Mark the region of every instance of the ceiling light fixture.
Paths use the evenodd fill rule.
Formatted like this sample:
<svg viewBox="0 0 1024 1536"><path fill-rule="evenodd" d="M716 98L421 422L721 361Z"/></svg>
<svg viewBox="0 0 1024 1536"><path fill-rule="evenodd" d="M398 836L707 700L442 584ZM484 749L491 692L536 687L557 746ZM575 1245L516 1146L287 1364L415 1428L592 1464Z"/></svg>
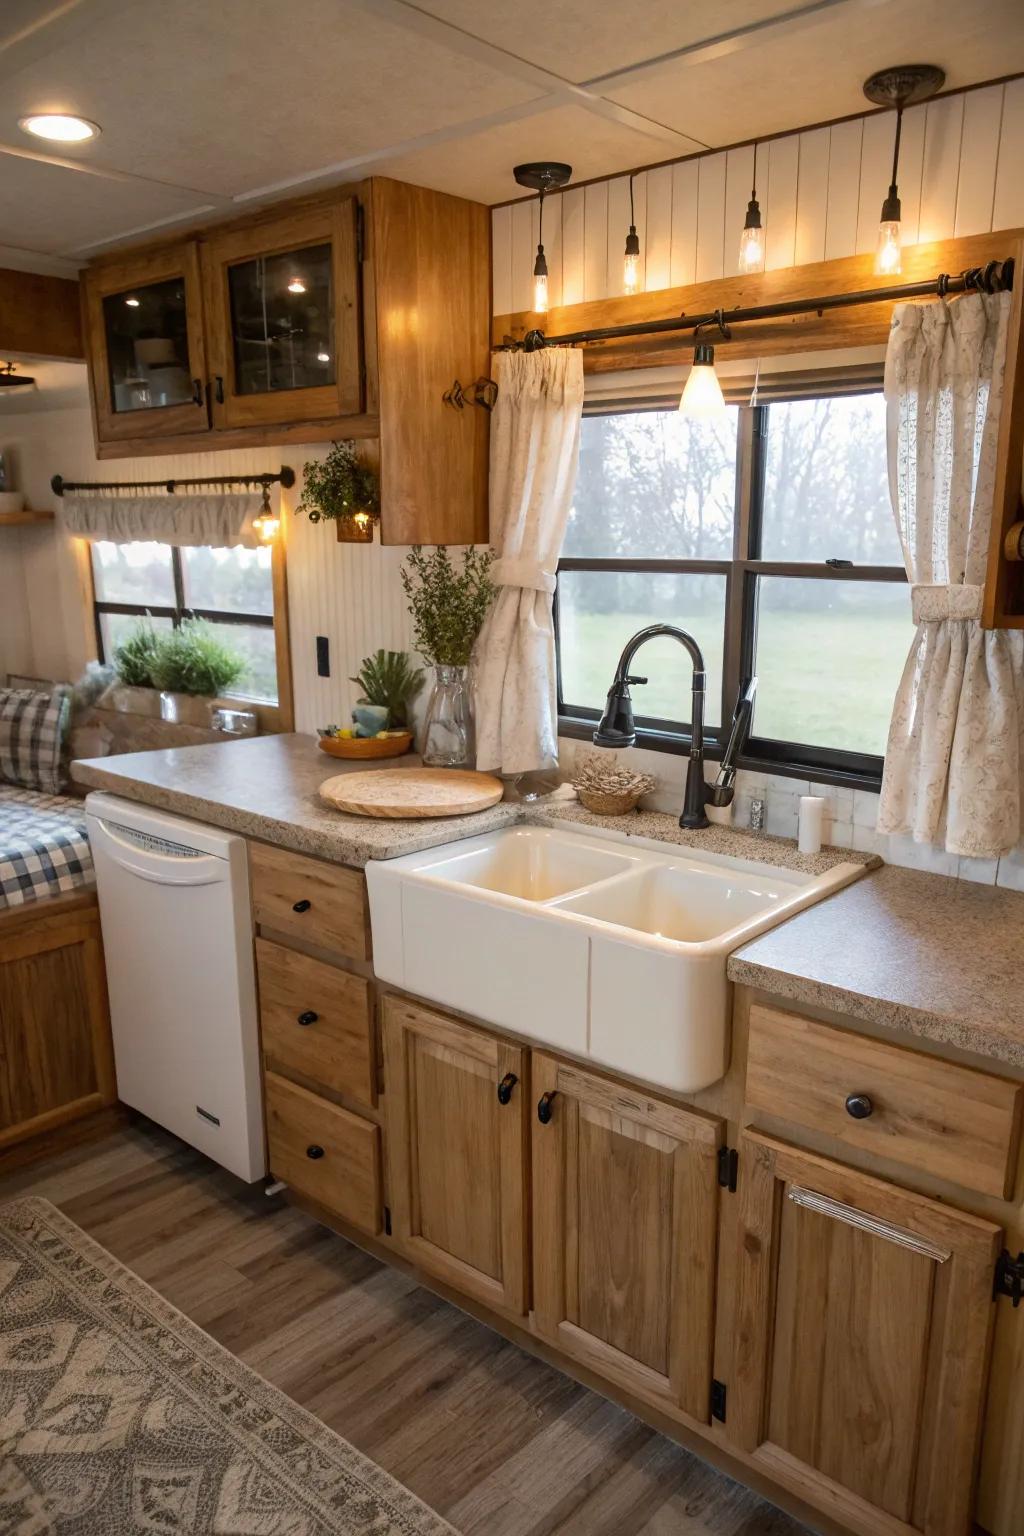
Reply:
<svg viewBox="0 0 1024 1536"><path fill-rule="evenodd" d="M629 179L630 211L630 224L625 244L623 274L623 292L628 295L635 294L640 288L640 243L635 224L634 195L634 173L631 173Z"/></svg>
<svg viewBox="0 0 1024 1536"><path fill-rule="evenodd" d="M516 166L512 172L518 184L539 192L539 207L538 246L533 270L534 286L533 312L543 314L548 313L548 267L543 242L543 204L545 193L562 188L569 180L573 171L570 165L558 162L533 162Z"/></svg>
<svg viewBox="0 0 1024 1536"><path fill-rule="evenodd" d="M680 399L679 410L686 417L697 420L714 419L724 414L726 408L723 393L714 368L714 346L707 343L699 343L695 346L693 363Z"/></svg>
<svg viewBox="0 0 1024 1536"><path fill-rule="evenodd" d="M757 197L757 141L753 146L754 161L753 166L753 183L744 226L741 236L738 267L740 275L764 271L765 259L765 242L761 214Z"/></svg>
<svg viewBox="0 0 1024 1536"><path fill-rule="evenodd" d="M298 276L293 276L288 283L287 288L290 293L298 295L306 293L306 283Z"/></svg>
<svg viewBox="0 0 1024 1536"><path fill-rule="evenodd" d="M9 362L4 366L0 365L0 390L24 386L33 386L36 382L33 376L15 375L15 366L14 362Z"/></svg>
<svg viewBox="0 0 1024 1536"><path fill-rule="evenodd" d="M138 297L132 296L127 296L124 301L127 307L136 308L140 307L140 301Z"/></svg>
<svg viewBox="0 0 1024 1536"><path fill-rule="evenodd" d="M19 128L33 136L60 143L82 143L98 137L101 132L99 125L92 121L76 115L53 113L30 114L19 119Z"/></svg>
<svg viewBox="0 0 1024 1536"><path fill-rule="evenodd" d="M879 275L895 275L901 273L901 205L897 186L903 110L908 106L917 104L931 98L944 85L945 75L943 69L930 65L906 65L893 67L875 73L864 83L863 90L868 100L878 106L896 109L896 121L892 175L888 195L882 204L874 269Z"/></svg>

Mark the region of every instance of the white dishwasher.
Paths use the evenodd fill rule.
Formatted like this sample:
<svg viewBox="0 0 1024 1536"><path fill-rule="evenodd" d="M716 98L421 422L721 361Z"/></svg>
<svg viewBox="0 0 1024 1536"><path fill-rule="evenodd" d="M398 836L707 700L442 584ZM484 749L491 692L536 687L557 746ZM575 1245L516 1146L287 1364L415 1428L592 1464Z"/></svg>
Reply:
<svg viewBox="0 0 1024 1536"><path fill-rule="evenodd" d="M242 837L95 791L86 798L88 835L95 865L109 994L119 1097L246 1181L256 1181L266 1172L259 1058L257 1011L246 850Z"/></svg>

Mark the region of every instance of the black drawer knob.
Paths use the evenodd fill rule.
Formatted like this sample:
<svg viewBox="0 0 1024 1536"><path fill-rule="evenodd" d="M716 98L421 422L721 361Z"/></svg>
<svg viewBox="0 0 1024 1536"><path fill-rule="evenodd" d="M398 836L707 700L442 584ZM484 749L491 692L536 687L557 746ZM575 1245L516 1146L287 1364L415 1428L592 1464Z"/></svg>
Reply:
<svg viewBox="0 0 1024 1536"><path fill-rule="evenodd" d="M324 1147L314 1144L307 1147L306 1152L307 1157L312 1160L318 1160L324 1157Z"/></svg>
<svg viewBox="0 0 1024 1536"><path fill-rule="evenodd" d="M309 1026L318 1021L318 1014L312 1010L305 1010L297 1016L297 1023L301 1026Z"/></svg>
<svg viewBox="0 0 1024 1536"><path fill-rule="evenodd" d="M304 913L310 909L312 904L309 899L302 899L293 904L293 911L300 914Z"/></svg>
<svg viewBox="0 0 1024 1536"><path fill-rule="evenodd" d="M509 1072L503 1078L497 1086L497 1096L500 1104L507 1105L511 1100L513 1088L519 1080L515 1073Z"/></svg>
<svg viewBox="0 0 1024 1536"><path fill-rule="evenodd" d="M849 1115L855 1119L862 1120L871 1116L874 1109L873 1100L866 1094L850 1094L845 1101L845 1107Z"/></svg>
<svg viewBox="0 0 1024 1536"><path fill-rule="evenodd" d="M537 1110L537 1114L539 1122L546 1125L551 1121L553 1100L557 1097L557 1091L553 1091L544 1093L538 1103Z"/></svg>

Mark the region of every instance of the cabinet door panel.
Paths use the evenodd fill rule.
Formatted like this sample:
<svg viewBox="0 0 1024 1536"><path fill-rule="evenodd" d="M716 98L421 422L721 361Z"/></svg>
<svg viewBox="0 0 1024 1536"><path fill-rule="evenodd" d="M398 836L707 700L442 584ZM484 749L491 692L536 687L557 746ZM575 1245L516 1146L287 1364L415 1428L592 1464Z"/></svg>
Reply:
<svg viewBox="0 0 1024 1536"><path fill-rule="evenodd" d="M716 1153L721 1141L720 1123L704 1115L615 1084L539 1053L533 1054L533 1099L544 1099L551 1118L533 1125L535 1321L540 1332L588 1366L660 1406L706 1423L709 1413L718 1201Z"/></svg>
<svg viewBox="0 0 1024 1536"><path fill-rule="evenodd" d="M865 1533L922 1531L929 1536L967 1536L991 1317L991 1275L1001 1233L987 1222L750 1132L740 1144L740 1217L737 1241L735 1350L726 1432L779 1479Z"/></svg>
<svg viewBox="0 0 1024 1536"><path fill-rule="evenodd" d="M521 1049L393 996L386 998L384 1012L385 1098L393 1233L405 1252L427 1271L498 1308L521 1314L526 1310L525 1229L526 1138L523 1130L526 1101L525 1054ZM510 1074L515 1078L504 1103L499 1100L498 1085Z"/></svg>

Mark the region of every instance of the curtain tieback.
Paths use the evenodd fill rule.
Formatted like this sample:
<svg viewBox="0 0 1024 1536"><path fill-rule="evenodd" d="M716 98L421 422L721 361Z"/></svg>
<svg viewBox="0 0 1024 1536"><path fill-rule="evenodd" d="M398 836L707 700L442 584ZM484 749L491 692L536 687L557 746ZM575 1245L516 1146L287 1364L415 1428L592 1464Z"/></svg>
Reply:
<svg viewBox="0 0 1024 1536"><path fill-rule="evenodd" d="M912 616L915 624L948 620L979 620L982 614L984 588L979 585L966 584L956 585L922 585L911 586Z"/></svg>
<svg viewBox="0 0 1024 1536"><path fill-rule="evenodd" d="M523 557L504 557L495 560L490 569L490 579L498 586L513 586L549 594L554 594L556 587L556 579L554 574L546 570L540 562Z"/></svg>

